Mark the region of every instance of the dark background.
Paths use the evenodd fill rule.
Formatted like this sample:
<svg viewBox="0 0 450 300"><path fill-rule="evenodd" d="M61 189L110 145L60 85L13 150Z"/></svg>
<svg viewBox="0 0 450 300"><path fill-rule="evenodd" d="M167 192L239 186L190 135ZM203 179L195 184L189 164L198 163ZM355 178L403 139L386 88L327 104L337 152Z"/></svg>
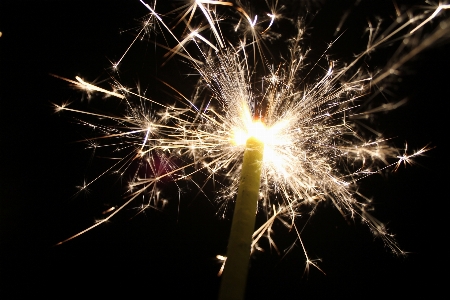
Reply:
<svg viewBox="0 0 450 300"><path fill-rule="evenodd" d="M73 79L78 74L87 80L108 79L109 60L116 61L132 40L135 30L119 33L121 29L132 29L138 25L137 19L148 12L138 1L6 1L0 5L0 91L1 132L0 237L0 294L4 300L26 295L44 295L48 298L62 298L75 294L104 297L125 291L129 297L215 299L219 283L217 273L221 265L215 258L215 254L224 254L230 222L215 217L215 207L194 191L183 195L179 214L172 208L162 211L149 210L130 220L130 211L61 246L54 245L93 224L102 207L95 203L113 203L120 200L125 189L114 176L107 176L98 184L90 187L90 193L73 196L87 174L91 177L104 166L95 160L90 164L90 152L85 150L85 144L75 142L87 137L87 129L76 124L69 113L54 114L52 104L80 100L82 96L65 82L51 77L50 73ZM426 292L431 297L441 291L447 251L444 243L448 200L445 149L448 92L449 44L441 44L428 50L406 65L399 83L389 96L394 101L408 97L408 104L377 119L386 136L397 138L392 142L401 148L407 140L409 149L417 149L429 143L436 147L415 161L419 164L386 176L373 176L361 182L361 190L376 201L374 216L387 223L403 249L411 253L406 257L395 257L358 221L348 224L330 204L322 205L302 236L311 259L321 258L320 266L326 275L313 268L303 277L305 259L299 246L283 258L267 248L252 261L248 287L248 299L288 298L317 299L325 298L348 299L398 296L404 298ZM343 1L341 5L326 5L311 24L310 45L324 48L332 36L341 15L353 2ZM347 25L348 37L362 36L368 13L376 6L373 15L393 15L392 2L375 5L373 1L363 2ZM145 49L128 57L121 74L130 82L147 79L133 73L139 57L152 57L154 45L142 43L136 46ZM169 67L156 74L180 85L180 89L189 89L176 78L190 82L182 72ZM333 54L339 56L341 51L348 56L364 47L365 39L359 45L345 42L337 45ZM274 235L282 242L292 238L292 234L279 232ZM151 85L153 96L158 96L159 84ZM177 201L176 194L166 193L167 197ZM75 107L90 107L85 101Z"/></svg>

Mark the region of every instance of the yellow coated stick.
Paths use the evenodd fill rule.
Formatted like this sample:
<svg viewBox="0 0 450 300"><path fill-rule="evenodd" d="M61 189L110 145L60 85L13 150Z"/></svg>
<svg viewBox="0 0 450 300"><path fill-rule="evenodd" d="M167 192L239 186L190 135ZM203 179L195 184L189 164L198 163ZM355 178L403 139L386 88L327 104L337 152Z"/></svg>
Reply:
<svg viewBox="0 0 450 300"><path fill-rule="evenodd" d="M261 173L264 147L264 143L255 137L251 137L247 139L240 179L238 194L236 201L230 234L227 251L227 257L223 274L219 295L219 300L235 300L244 299L246 283L249 265L252 237L254 231L257 206L259 195Z"/></svg>

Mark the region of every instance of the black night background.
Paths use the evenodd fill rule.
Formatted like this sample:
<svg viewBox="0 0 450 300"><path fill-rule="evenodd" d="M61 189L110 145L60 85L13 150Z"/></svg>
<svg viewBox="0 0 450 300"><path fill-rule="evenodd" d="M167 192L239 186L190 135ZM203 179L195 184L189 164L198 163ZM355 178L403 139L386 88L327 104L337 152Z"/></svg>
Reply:
<svg viewBox="0 0 450 300"><path fill-rule="evenodd" d="M55 244L92 225L105 209L102 203L118 203L123 197L126 185L111 174L89 188L90 192L73 197L87 175L91 178L107 165L100 159L92 157L82 140L89 136L89 129L77 124L73 117L81 117L67 113L55 114L52 104L73 101L76 107L89 109L91 104L67 83L49 75L53 74L72 79L79 75L90 81L107 79L110 62L118 59L133 39L138 18L148 13L138 0L72 0L48 1L3 0L0 4L0 98L1 128L0 249L0 298L15 299L27 295L63 298L73 295L89 295L103 298L125 292L128 298L178 298L215 299L220 281L217 275L221 264L216 258L216 254L225 254L230 220L221 220L215 215L216 207L193 186L182 195L179 212L173 206L163 211L149 210L134 217L132 205L110 221L77 238L59 246ZM417 150L428 144L436 148L415 159L416 164L384 176L374 175L362 181L360 190L375 201L375 217L386 223L404 250L411 253L405 257L396 257L357 220L353 223L345 220L330 203L321 205L302 235L311 259L321 258L320 266L326 275L314 268L304 277L305 258L299 245L284 257L267 248L252 259L247 293L249 299L344 299L394 297L404 298L422 294L432 298L443 290L444 273L447 269L445 239L448 193L446 150L450 56L450 43L440 43L420 54L402 69L401 82L391 88L386 97L394 102L408 97L406 105L388 113L380 113L375 122L397 147L403 147L406 141L410 150ZM343 13L353 5L353 1L329 1L312 20L309 40L312 50L316 44L322 51L333 38L333 33ZM375 7L374 13L386 18L396 13L391 1L363 1L352 11L344 38L362 37L369 12ZM141 68L140 57L150 60L155 46L144 41L137 45L136 55L128 57L121 75L127 84L152 81L132 73L134 68ZM159 69L151 76L159 76L187 92L192 80L178 69ZM352 54L352 44L342 42L329 52L335 56ZM153 96L170 97L162 91L163 84L148 86ZM167 183L166 197L178 204L176 188ZM287 244L294 235L281 230L274 235ZM365 39L357 38L355 47L364 46ZM97 105L107 101L98 96Z"/></svg>

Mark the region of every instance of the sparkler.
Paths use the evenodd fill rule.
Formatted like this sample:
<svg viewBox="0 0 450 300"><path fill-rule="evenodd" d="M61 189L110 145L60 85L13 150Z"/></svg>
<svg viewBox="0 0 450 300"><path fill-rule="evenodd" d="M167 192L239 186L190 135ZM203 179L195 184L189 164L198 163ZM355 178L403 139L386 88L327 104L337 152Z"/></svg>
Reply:
<svg viewBox="0 0 450 300"><path fill-rule="evenodd" d="M311 265L319 268L308 256L297 221L314 213L318 203L330 200L345 218L360 218L396 254L404 254L384 225L369 214L370 200L357 191L358 181L370 175L395 168L428 150L426 146L415 153L402 155L379 134L363 122L371 115L399 107L403 102L370 107L372 90L376 91L409 60L427 47L450 36L450 19L442 20L430 34L424 35L422 30L450 7L445 4L399 12L392 25L382 33L380 23L375 27L369 24L367 48L347 63L327 58L334 41L314 64L308 65L308 53L303 46L304 24L301 20L280 22L297 30L284 45L287 51L280 59L272 58L264 42L281 37L272 26L283 18L277 1L266 7L264 13L256 12L238 1L189 1L165 15L158 14L156 1L149 4L141 0L149 13L135 39L118 61L113 64L113 70L118 71L132 45L149 32L165 32L166 45L156 44L167 51L163 64L177 56L188 62L201 78L189 98L168 83L163 83L175 93L180 104L171 105L124 86L114 78L111 91L79 78L67 81L90 93L99 91L109 97L118 97L126 107L125 115L100 114L72 109L65 105L56 105L56 111L70 111L110 121L102 123L79 121L85 125L100 131L102 135L91 140L91 147L113 147L119 155L117 162L80 189L84 190L106 173L133 174L129 184L129 194L122 205L106 212L107 217L61 243L74 238L107 221L140 196L145 197L147 203L140 209L159 208L165 203L159 185L164 179L177 183L186 180L192 182L203 192L207 182L212 181L218 188L215 198L220 207L218 214L225 218L229 206L240 192L239 179L258 169L253 178L261 186L256 188L255 203L245 218L253 229L255 212L266 215L266 221L254 231L246 253L260 249L258 245L262 237L267 238L271 247L278 249L271 235L273 224L279 222L295 232L306 257L306 269ZM375 72L366 71L361 64L375 49L400 40L400 46L386 66ZM194 175L205 176L201 181L192 179ZM366 131L376 138L365 138ZM314 77L314 72L321 72L321 77Z"/></svg>

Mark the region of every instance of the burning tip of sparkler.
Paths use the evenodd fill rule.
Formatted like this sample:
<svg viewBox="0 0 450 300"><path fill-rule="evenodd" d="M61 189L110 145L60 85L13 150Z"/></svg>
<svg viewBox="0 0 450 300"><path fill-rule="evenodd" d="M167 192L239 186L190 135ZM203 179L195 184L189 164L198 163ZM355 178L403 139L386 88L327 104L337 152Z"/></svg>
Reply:
<svg viewBox="0 0 450 300"><path fill-rule="evenodd" d="M233 129L232 144L239 146L245 145L245 144L248 139L252 137L257 139L263 142L267 141L269 131L263 123L263 122L259 120L248 122L245 129L237 128Z"/></svg>

